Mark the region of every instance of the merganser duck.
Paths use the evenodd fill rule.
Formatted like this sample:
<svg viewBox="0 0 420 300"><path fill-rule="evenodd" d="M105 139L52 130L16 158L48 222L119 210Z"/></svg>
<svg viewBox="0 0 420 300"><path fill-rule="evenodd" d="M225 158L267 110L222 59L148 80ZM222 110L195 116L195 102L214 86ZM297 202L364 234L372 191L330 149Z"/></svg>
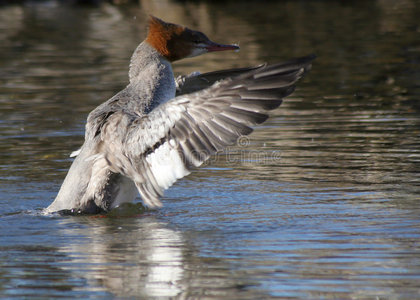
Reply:
<svg viewBox="0 0 420 300"><path fill-rule="evenodd" d="M253 130L251 126L262 123L268 118L267 111L277 108L285 97L293 92L295 84L310 68L313 55L290 60L284 63L247 68L227 70L198 75L186 76L174 79L171 63L179 59L196 56L209 52L240 49L235 45L224 45L213 42L204 34L179 25L167 23L151 15L147 38L139 45L132 56L129 71L129 83L124 89L92 111L87 118L85 141L69 170L56 198L45 211L52 212L67 210L77 213L97 213L109 211L123 203L133 201L139 193L145 205L151 208L161 207L160 196L177 180L189 174L194 167L198 167L213 154L236 142L239 136L250 134Z"/></svg>

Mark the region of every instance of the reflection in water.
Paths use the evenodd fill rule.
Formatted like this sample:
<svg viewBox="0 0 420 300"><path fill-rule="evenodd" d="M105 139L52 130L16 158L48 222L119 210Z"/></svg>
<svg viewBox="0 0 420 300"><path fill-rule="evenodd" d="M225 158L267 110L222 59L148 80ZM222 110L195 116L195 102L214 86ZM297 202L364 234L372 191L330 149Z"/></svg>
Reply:
<svg viewBox="0 0 420 300"><path fill-rule="evenodd" d="M67 258L62 262L63 270L74 273L68 277L85 278L88 282L90 289L108 292L118 297L175 297L199 296L205 289L207 296L216 296L230 297L237 294L246 285L236 277L228 265L214 258L209 266L205 259L198 256L179 231L168 229L168 224L164 224L153 216L142 216L127 218L114 218L92 217L68 218L61 220L59 227L63 229L58 234L63 236L66 242L58 251ZM257 296L257 293L249 293L245 298Z"/></svg>
<svg viewBox="0 0 420 300"><path fill-rule="evenodd" d="M71 265L84 266L82 274L75 274L77 277L81 276L86 278L91 286L105 287L107 291L118 296L131 296L172 297L182 293L182 280L184 276L183 265L183 254L185 246L182 237L178 232L168 229L152 218L145 218L139 222L141 226L136 226L136 222L125 222L118 226L118 220L100 220L85 218L83 227L78 229L64 229L63 234L67 236L79 236L85 239L87 243L72 243L70 238L68 244L59 250L69 257ZM62 221L71 224L67 219Z"/></svg>
<svg viewBox="0 0 420 300"><path fill-rule="evenodd" d="M111 5L107 2L95 7L64 6L58 1L26 2L22 5L0 5L0 241L0 297L79 298L102 297L199 297L255 299L274 297L285 298L418 298L420 239L420 117L420 53L419 32L420 2L416 0L378 1L278 1L212 2L148 1L120 6ZM219 155L168 191L162 210L136 218L90 218L48 217L25 213L48 205L54 197L70 164L69 153L81 145L87 113L127 84L128 58L146 33L144 25L148 13L202 30L221 42L240 42L241 52L209 55L175 63L174 72L187 73L273 62L313 52L319 55L310 74L266 123L256 129L249 139Z"/></svg>

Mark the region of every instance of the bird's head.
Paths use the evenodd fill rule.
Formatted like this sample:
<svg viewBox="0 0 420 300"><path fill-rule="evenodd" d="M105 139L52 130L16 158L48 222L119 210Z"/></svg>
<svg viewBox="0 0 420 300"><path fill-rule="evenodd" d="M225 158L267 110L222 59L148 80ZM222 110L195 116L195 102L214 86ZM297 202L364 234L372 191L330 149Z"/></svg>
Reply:
<svg viewBox="0 0 420 300"><path fill-rule="evenodd" d="M171 62L184 58L197 56L205 53L218 51L233 50L239 50L238 45L226 45L213 42L203 33L199 31L192 30L186 27L179 25L165 22L160 19L150 15L149 24L149 30L146 41L148 43L153 47L163 56Z"/></svg>

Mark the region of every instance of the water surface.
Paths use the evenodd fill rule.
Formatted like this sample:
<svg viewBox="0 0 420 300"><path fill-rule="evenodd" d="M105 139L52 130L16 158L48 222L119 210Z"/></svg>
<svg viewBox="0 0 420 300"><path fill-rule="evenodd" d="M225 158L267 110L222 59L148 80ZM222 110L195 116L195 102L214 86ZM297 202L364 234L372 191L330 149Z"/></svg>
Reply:
<svg viewBox="0 0 420 300"><path fill-rule="evenodd" d="M153 2L116 6L105 3L94 7L64 5L52 1L0 6L0 180L0 297L5 298L112 298L116 297L149 298L173 297L247 299L284 298L315 298L416 299L420 290L420 52L419 1L300 1L227 3L195 2ZM204 31L212 38L223 43L238 42L242 52L217 53L178 62L173 67L177 74L281 61L290 57L314 53L318 55L311 72L278 110L248 138L244 138L188 177L176 183L164 196L164 209L137 214L75 217L45 216L40 212L53 200L72 161L67 155L82 144L86 114L126 85L129 56L145 35L146 17L148 13Z"/></svg>

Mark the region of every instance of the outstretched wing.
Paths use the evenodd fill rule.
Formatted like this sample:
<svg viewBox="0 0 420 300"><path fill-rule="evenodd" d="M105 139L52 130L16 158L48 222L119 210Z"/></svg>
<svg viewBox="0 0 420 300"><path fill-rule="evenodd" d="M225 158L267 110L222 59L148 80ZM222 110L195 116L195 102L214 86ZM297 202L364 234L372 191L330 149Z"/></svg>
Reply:
<svg viewBox="0 0 420 300"><path fill-rule="evenodd" d="M213 154L236 142L238 137L253 132L251 126L264 122L268 117L267 112L279 106L283 98L293 92L295 84L310 68L311 62L316 56L310 56L294 59L283 63L259 67L236 77L223 80L206 89L191 94L179 96L157 107L145 117L138 117L121 112L112 116L102 130L101 137L102 141L101 150L109 164L112 171L121 173L134 181L143 200L150 207L162 206L159 197L163 196L163 191L169 187L177 180L189 174L192 167L198 167ZM117 141L114 136L125 137Z"/></svg>

